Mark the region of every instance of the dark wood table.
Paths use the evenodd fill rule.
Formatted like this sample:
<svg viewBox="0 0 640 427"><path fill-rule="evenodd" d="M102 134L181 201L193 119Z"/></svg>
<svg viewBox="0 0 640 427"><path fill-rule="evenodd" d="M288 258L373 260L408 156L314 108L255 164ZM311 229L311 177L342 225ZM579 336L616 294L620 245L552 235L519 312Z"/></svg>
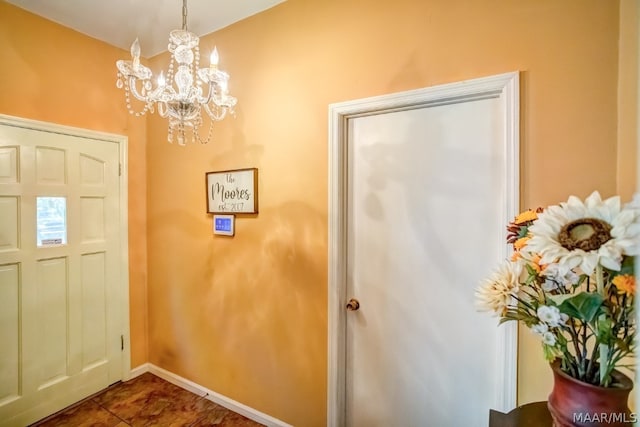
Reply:
<svg viewBox="0 0 640 427"><path fill-rule="evenodd" d="M489 427L552 427L552 419L547 406L547 401L543 402L537 402L523 405L518 407L506 414L494 410L490 410Z"/></svg>

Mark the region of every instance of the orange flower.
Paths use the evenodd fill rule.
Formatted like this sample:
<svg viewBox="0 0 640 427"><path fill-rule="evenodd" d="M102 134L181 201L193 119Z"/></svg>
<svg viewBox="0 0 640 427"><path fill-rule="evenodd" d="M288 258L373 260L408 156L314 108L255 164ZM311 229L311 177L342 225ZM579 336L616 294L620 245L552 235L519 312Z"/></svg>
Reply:
<svg viewBox="0 0 640 427"><path fill-rule="evenodd" d="M538 213L543 212L543 208L538 208L534 210L530 209L523 212L516 216L513 221L508 224L507 229L507 243L515 243L517 240L528 236L528 227L532 225L538 218ZM515 250L519 250L516 247Z"/></svg>
<svg viewBox="0 0 640 427"><path fill-rule="evenodd" d="M536 210L532 210L530 209L523 212L516 216L514 222L516 225L520 225L528 222L536 220L538 217Z"/></svg>
<svg viewBox="0 0 640 427"><path fill-rule="evenodd" d="M631 275L623 274L625 275L619 275L613 278L612 282L616 287L618 294L625 294L629 296L634 295L635 291L635 277Z"/></svg>
<svg viewBox="0 0 640 427"><path fill-rule="evenodd" d="M534 254L531 259L531 266L535 269L537 273L540 273L544 268L545 267L540 264L541 258L541 256L537 254Z"/></svg>
<svg viewBox="0 0 640 427"><path fill-rule="evenodd" d="M540 255L527 252L515 251L511 257L511 261L514 262L521 260L525 261L527 265L528 265L532 268L539 274L543 271L546 266L539 263L541 259Z"/></svg>
<svg viewBox="0 0 640 427"><path fill-rule="evenodd" d="M518 251L524 247L530 238L525 236L526 237L522 237L515 241L513 245L514 249L514 250Z"/></svg>

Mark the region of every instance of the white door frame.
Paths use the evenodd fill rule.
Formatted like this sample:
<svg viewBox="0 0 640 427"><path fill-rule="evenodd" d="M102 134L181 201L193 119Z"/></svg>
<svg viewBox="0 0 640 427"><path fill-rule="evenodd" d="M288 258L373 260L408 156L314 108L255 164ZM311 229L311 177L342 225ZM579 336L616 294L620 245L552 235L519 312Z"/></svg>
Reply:
<svg viewBox="0 0 640 427"><path fill-rule="evenodd" d="M344 426L345 420L346 319L344 305L346 301L347 219L347 147L347 124L349 119L368 115L491 98L504 98L505 112L503 133L505 144L504 150L507 169L504 179L507 185L505 209L502 220L505 225L515 217L519 210L519 73L512 72L499 75L398 93L332 104L329 108L329 201L328 332L328 380L327 425L334 427ZM517 378L517 325L512 321L497 327L497 353L499 357L496 366L505 366L496 382L503 385L497 392L493 409L507 412L516 406ZM504 259L509 257L510 247L505 243L503 251Z"/></svg>
<svg viewBox="0 0 640 427"><path fill-rule="evenodd" d="M117 291L118 299L117 303L120 313L121 333L123 337L122 366L121 380L129 380L131 369L131 357L129 315L129 271L128 236L128 140L126 136L84 129L0 114L0 125L4 125L79 137L110 143L118 144L120 168L119 185L119 190L120 250L120 257L121 273L118 281L119 285Z"/></svg>

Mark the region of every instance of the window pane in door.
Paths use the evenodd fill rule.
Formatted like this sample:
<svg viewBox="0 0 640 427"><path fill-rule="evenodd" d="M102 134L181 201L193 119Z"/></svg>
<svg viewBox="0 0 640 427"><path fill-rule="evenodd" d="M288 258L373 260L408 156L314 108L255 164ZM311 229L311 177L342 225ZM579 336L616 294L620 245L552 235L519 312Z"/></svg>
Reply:
<svg viewBox="0 0 640 427"><path fill-rule="evenodd" d="M66 197L48 197L37 197L37 247L66 244L67 240L66 205Z"/></svg>

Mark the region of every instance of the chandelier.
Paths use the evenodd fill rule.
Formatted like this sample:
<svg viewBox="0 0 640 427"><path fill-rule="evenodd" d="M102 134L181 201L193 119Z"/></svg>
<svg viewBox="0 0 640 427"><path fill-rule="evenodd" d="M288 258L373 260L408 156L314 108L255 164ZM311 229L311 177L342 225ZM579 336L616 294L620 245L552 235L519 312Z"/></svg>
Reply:
<svg viewBox="0 0 640 427"><path fill-rule="evenodd" d="M229 113L233 114L237 100L228 93L228 74L218 69L218 53L215 47L210 57L210 66L206 68L199 68L199 37L187 30L187 0L183 0L182 15L182 29L170 31L168 49L171 54L171 60L165 77L162 71L158 77L155 87L152 83L153 74L150 69L140 63L140 45L137 37L131 47L132 60L118 60L116 64L118 69L116 87L124 88L127 108L132 115L141 116L156 109L161 117L168 118L168 141L172 143L175 137L180 145L184 145L190 135L192 142L207 143L211 138L213 122L221 120ZM206 138L201 139L200 130L203 124L203 109L211 120ZM138 100L144 103L144 107L139 111L134 110L131 103L131 94Z"/></svg>

